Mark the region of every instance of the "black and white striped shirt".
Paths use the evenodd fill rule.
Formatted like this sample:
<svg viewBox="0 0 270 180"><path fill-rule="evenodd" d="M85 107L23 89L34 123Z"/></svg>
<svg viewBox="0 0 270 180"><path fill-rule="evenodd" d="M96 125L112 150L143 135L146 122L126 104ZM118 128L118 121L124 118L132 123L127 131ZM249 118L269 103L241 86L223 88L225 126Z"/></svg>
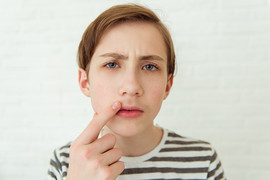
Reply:
<svg viewBox="0 0 270 180"><path fill-rule="evenodd" d="M209 143L203 141L181 136L171 131L164 129L163 137L159 145L152 151L144 155L137 157L122 157L121 160L125 163L125 168L121 175L117 178L120 180L125 179L167 179L198 180L222 180L226 179L224 173L220 160L219 160L216 152ZM66 179L69 161L69 150L71 143L70 143L55 150L50 162L47 179L49 180L53 179L62 180Z"/></svg>

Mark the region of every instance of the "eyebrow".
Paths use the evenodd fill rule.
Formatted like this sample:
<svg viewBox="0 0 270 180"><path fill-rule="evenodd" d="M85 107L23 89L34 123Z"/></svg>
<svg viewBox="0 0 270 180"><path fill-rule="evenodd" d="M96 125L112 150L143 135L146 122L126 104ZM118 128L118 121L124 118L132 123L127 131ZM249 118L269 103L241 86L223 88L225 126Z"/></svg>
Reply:
<svg viewBox="0 0 270 180"><path fill-rule="evenodd" d="M118 53L106 53L99 56L102 57L110 57L116 59L123 60L127 60L128 58L129 57ZM143 60L157 60L164 61L164 59L157 55L145 55L147 56L142 56L138 59Z"/></svg>
<svg viewBox="0 0 270 180"><path fill-rule="evenodd" d="M121 54L115 53L106 53L100 56L103 57L110 57L115 59L119 59L123 60L128 59L128 57Z"/></svg>

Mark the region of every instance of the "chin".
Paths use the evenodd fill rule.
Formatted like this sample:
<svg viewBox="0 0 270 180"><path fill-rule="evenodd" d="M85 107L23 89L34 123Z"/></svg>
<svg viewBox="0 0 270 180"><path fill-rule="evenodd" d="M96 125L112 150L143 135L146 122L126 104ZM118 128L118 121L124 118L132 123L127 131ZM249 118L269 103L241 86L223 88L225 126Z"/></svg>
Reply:
<svg viewBox="0 0 270 180"><path fill-rule="evenodd" d="M145 125L139 123L135 120L128 120L118 119L114 119L107 123L107 127L115 134L119 136L126 137L133 137L142 133L145 129Z"/></svg>

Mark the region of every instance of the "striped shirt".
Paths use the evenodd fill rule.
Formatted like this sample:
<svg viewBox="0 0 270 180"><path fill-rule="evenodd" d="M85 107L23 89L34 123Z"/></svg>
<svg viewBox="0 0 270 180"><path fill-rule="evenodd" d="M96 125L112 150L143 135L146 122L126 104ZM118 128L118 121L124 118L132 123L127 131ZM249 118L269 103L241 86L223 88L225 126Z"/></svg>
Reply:
<svg viewBox="0 0 270 180"><path fill-rule="evenodd" d="M120 180L129 179L167 179L198 180L222 180L226 179L224 173L220 160L219 160L216 152L208 142L185 137L179 135L164 128L162 140L156 148L150 152L144 155L136 157L122 157L120 160L124 162L125 166L124 170L118 178ZM55 150L50 162L47 179L50 180L55 179L60 180L64 180L66 179L69 162L69 150L71 143L70 143Z"/></svg>

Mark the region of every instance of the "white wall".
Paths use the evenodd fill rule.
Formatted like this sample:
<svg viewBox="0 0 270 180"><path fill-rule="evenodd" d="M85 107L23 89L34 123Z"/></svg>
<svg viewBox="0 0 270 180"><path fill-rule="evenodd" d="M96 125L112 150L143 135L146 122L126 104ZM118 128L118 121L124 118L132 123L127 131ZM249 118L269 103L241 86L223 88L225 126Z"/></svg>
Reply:
<svg viewBox="0 0 270 180"><path fill-rule="evenodd" d="M89 122L93 114L89 100L79 91L77 79L76 51L83 32L90 22L100 13L112 5L125 2L137 2L152 8L168 26L172 34L174 40L178 64L178 71L172 93L166 101L157 119L158 124L171 129L183 135L203 139L211 142L217 150L224 166L226 175L230 179L256 180L269 178L270 174L270 63L270 0L188 0L122 1L52 0L0 0L0 7L0 133L0 179L17 180L28 180L45 179L50 156L54 148L74 139Z"/></svg>

